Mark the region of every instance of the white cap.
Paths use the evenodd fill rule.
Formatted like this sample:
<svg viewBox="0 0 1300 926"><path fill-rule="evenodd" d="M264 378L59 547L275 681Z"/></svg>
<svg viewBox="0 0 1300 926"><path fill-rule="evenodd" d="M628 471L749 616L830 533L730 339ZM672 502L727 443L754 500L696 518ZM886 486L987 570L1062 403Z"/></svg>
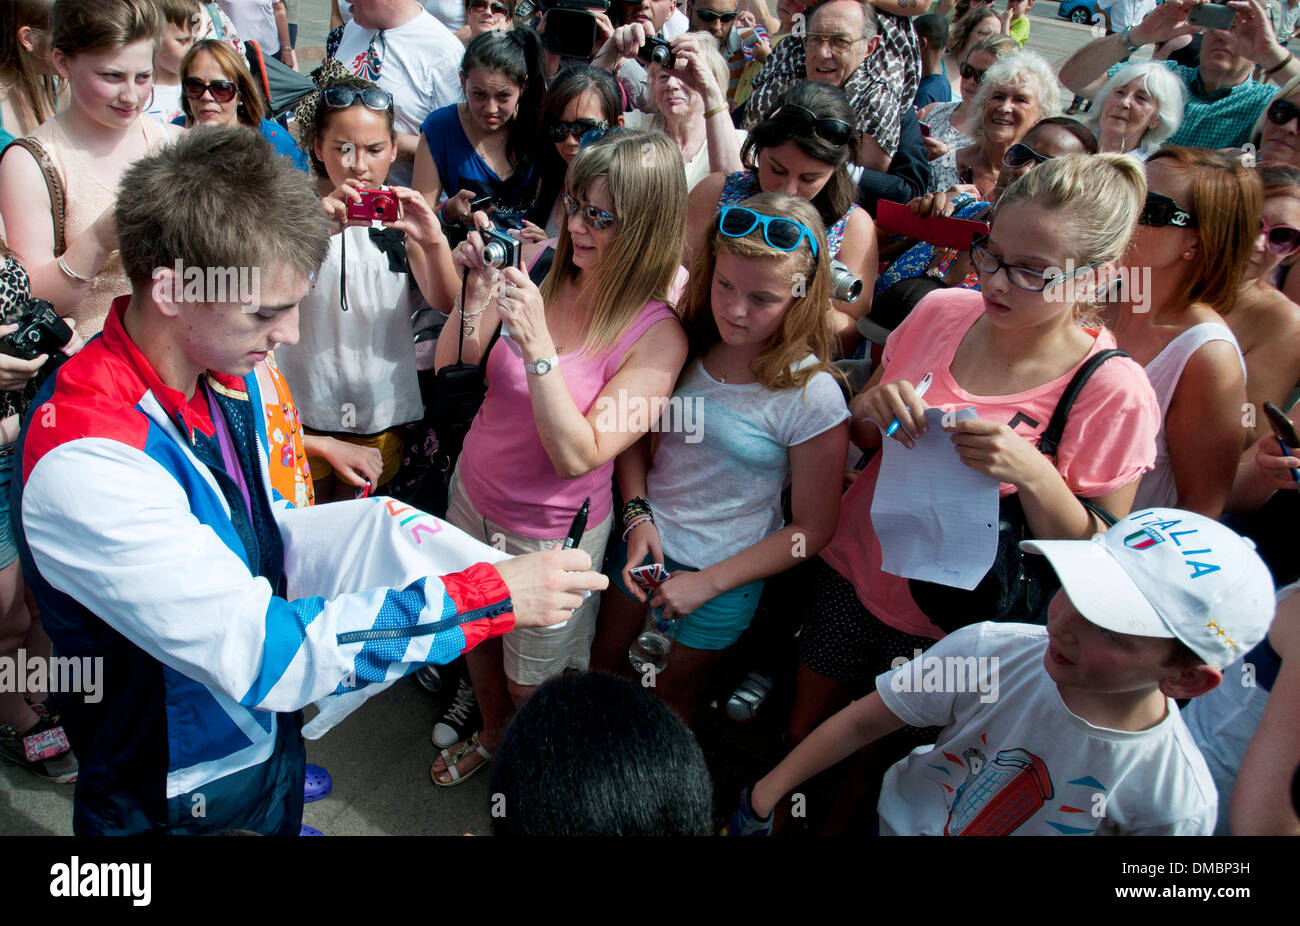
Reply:
<svg viewBox="0 0 1300 926"><path fill-rule="evenodd" d="M1180 640L1210 666L1222 668L1249 651L1265 637L1274 615L1275 600L1272 576L1250 540L1215 521L1188 511L1163 508L1137 511L1088 541L1024 541L1021 549L1047 557L1075 608L1091 623L1119 633Z"/></svg>

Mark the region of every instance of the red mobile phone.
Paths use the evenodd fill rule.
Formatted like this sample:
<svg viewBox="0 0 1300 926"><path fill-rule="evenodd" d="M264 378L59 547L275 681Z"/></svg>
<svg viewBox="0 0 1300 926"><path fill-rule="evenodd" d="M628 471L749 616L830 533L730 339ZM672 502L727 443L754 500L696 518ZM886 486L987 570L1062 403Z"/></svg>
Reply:
<svg viewBox="0 0 1300 926"><path fill-rule="evenodd" d="M968 249L975 238L988 234L990 225L986 222L948 217L922 217L915 215L907 205L881 199L878 204L876 221L879 228L889 233L902 235L927 242L943 248Z"/></svg>
<svg viewBox="0 0 1300 926"><path fill-rule="evenodd" d="M931 137L932 133L930 125L923 121L918 121L920 131L923 137Z"/></svg>

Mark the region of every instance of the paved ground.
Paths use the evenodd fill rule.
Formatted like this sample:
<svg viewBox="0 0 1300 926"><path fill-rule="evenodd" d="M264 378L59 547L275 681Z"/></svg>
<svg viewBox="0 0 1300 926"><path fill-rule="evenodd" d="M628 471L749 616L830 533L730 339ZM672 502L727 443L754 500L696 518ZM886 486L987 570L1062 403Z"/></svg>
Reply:
<svg viewBox="0 0 1300 926"><path fill-rule="evenodd" d="M335 794L306 808L305 821L331 835L403 835L485 833L490 831L488 775L486 771L454 789L438 789L429 780L429 767L437 753L429 738L437 702L409 679L369 702L321 740L308 745L308 759L328 767L335 780ZM716 710L699 719L699 735L714 772L720 813L730 803L741 778L770 765L778 756L777 737L784 707L779 688L755 723L737 726ZM0 835L71 835L72 786L50 785L7 763L0 765ZM1091 38L1087 28L1055 19L1056 3L1040 0L1035 5L1030 47L1041 52L1055 65ZM300 66L311 66L321 57L329 16L328 0L300 0L298 45ZM737 654L719 682L717 695L721 701L748 669L743 654Z"/></svg>

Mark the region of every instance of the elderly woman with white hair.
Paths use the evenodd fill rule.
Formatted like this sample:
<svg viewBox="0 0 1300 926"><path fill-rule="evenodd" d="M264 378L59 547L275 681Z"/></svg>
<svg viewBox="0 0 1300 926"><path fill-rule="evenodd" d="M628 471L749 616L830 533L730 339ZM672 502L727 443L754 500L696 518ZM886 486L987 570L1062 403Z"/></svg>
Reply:
<svg viewBox="0 0 1300 926"><path fill-rule="evenodd" d="M1007 150L1020 141L1028 130L1041 119L1059 114L1061 109L1057 79L1051 67L1043 57L1032 51L1020 51L1000 59L985 72L974 101L970 133L976 142L932 163L930 192L940 192L961 184L976 189L981 200L990 200Z"/></svg>
<svg viewBox="0 0 1300 926"><path fill-rule="evenodd" d="M1116 71L1107 81L1094 101L1093 114L1087 123L1097 135L1101 151L1127 153L1143 161L1176 132L1182 120L1185 100L1182 84L1176 76L1159 61L1143 61L1130 64Z"/></svg>
<svg viewBox="0 0 1300 926"><path fill-rule="evenodd" d="M652 116L637 111L625 114L627 127L663 131L678 145L684 163L688 192L711 173L722 172L731 173L743 169L739 153L747 133L733 126L726 97L729 75L728 68L712 35L698 32L684 35L673 43L679 66L670 69L651 63L648 72L649 93L659 113Z"/></svg>

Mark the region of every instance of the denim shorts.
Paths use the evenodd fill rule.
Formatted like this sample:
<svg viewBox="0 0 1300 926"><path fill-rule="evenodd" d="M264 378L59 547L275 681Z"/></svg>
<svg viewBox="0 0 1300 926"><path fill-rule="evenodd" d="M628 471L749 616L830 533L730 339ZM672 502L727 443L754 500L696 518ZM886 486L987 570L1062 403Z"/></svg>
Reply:
<svg viewBox="0 0 1300 926"><path fill-rule="evenodd" d="M13 444L0 449L0 568L4 568L13 562L18 556L10 514L9 490L12 479L16 457Z"/></svg>
<svg viewBox="0 0 1300 926"><path fill-rule="evenodd" d="M747 628L756 611L764 584L764 580L760 579L721 594L703 604L691 614L674 622L676 642L694 649L717 651L723 650L735 643ZM621 571L627 560L627 543L620 542L610 550L607 567L611 588L616 587L624 594L632 597L622 580ZM665 556L665 567L671 573L682 571L695 571L695 567L687 566ZM642 564L647 564L652 561L648 555Z"/></svg>

